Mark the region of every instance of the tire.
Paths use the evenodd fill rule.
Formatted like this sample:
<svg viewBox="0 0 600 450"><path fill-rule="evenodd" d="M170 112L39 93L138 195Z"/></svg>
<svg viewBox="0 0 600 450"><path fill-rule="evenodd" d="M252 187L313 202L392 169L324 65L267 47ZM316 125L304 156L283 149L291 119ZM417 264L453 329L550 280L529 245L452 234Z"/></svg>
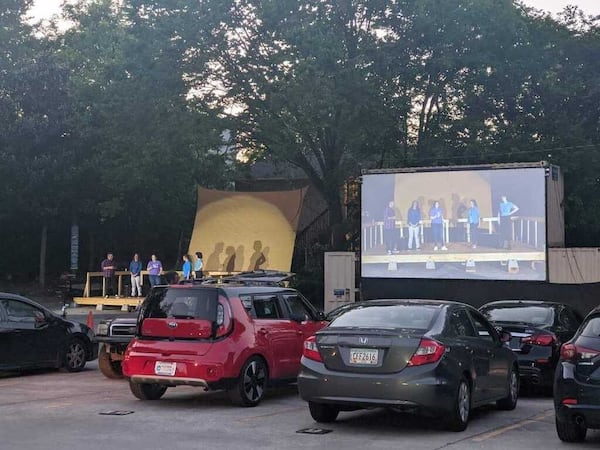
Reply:
<svg viewBox="0 0 600 450"><path fill-rule="evenodd" d="M63 367L69 372L80 372L85 366L87 359L87 351L85 343L82 339L74 337L68 341L63 362Z"/></svg>
<svg viewBox="0 0 600 450"><path fill-rule="evenodd" d="M556 417L555 419L556 429L558 436L561 441L573 443L582 442L584 441L587 433L587 429L585 426L581 426L577 424L573 421L561 421Z"/></svg>
<svg viewBox="0 0 600 450"><path fill-rule="evenodd" d="M519 387L519 375L516 369L513 367L510 374L509 379L508 395L504 398L497 401L496 404L498 409L503 410L514 410L516 407L518 399Z"/></svg>
<svg viewBox="0 0 600 450"><path fill-rule="evenodd" d="M113 361L109 352L107 352L105 346L101 345L99 350L98 357L98 362L99 368L102 374L106 377L110 379L122 379L123 377L121 361Z"/></svg>
<svg viewBox="0 0 600 450"><path fill-rule="evenodd" d="M329 404L317 403L309 401L308 404L310 413L312 417L316 422L323 423L329 423L335 421L339 413L339 409Z"/></svg>
<svg viewBox="0 0 600 450"><path fill-rule="evenodd" d="M135 397L141 400L157 400L161 398L167 390L167 386L163 386L158 384L146 383L134 383L130 381L129 385L131 391Z"/></svg>
<svg viewBox="0 0 600 450"><path fill-rule="evenodd" d="M447 427L449 430L458 432L463 431L467 428L471 407L471 390L470 385L466 378L462 377L459 382L456 390L453 407L447 420Z"/></svg>
<svg viewBox="0 0 600 450"><path fill-rule="evenodd" d="M241 373L234 387L228 391L230 399L235 405L247 407L253 407L258 405L263 398L267 386L268 378L268 373L266 365L263 359L255 356L249 359L242 368Z"/></svg>

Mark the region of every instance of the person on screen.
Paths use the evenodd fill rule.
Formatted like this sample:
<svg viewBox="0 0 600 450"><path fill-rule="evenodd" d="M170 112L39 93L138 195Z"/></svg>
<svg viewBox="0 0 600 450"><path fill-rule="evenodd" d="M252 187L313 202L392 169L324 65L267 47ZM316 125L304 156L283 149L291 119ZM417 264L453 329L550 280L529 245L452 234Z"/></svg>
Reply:
<svg viewBox="0 0 600 450"><path fill-rule="evenodd" d="M472 199L470 202L470 206L467 212L467 215L470 233L470 241L473 249L477 248L478 238L478 230L480 219L480 212L476 200Z"/></svg>
<svg viewBox="0 0 600 450"><path fill-rule="evenodd" d="M441 250L447 250L443 240L443 212L439 201L435 201L429 212L429 216L431 221L431 226L433 235L434 247L434 252L441 248Z"/></svg>
<svg viewBox="0 0 600 450"><path fill-rule="evenodd" d="M394 202L390 201L388 205L384 211L384 222L383 226L384 230L384 243L386 247L387 254L392 254L392 251L397 251L396 240L395 219L396 219L394 206Z"/></svg>
<svg viewBox="0 0 600 450"><path fill-rule="evenodd" d="M511 245L512 237L512 230L511 221L510 217L514 215L518 210L519 212L519 207L513 203L507 200L507 196L501 196L501 201L499 207L499 218L500 230L503 240L503 248L510 249Z"/></svg>
<svg viewBox="0 0 600 450"><path fill-rule="evenodd" d="M408 230L409 234L408 245L408 249L412 251L413 241L414 239L415 247L418 250L420 247L419 230L420 232L421 213L417 201L413 201L409 209L407 214Z"/></svg>

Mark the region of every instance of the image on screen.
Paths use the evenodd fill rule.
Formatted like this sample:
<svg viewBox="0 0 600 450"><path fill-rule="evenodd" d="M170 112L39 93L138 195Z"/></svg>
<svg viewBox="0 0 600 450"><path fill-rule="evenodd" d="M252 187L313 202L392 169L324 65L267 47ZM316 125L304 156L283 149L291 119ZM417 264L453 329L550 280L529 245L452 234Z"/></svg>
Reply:
<svg viewBox="0 0 600 450"><path fill-rule="evenodd" d="M545 169L541 167L482 170L463 170L426 172L363 174L361 215L362 277L377 278L487 279L494 280L546 280L546 214Z"/></svg>

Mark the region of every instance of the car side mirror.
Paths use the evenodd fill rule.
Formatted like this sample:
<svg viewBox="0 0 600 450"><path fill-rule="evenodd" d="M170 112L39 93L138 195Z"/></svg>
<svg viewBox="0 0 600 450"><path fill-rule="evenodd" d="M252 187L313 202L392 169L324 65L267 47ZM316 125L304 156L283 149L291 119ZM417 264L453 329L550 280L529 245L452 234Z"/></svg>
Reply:
<svg viewBox="0 0 600 450"><path fill-rule="evenodd" d="M61 316L62 318L66 318L67 317L67 313L66 310L71 307L69 303L64 303L61 309Z"/></svg>
<svg viewBox="0 0 600 450"><path fill-rule="evenodd" d="M503 343L509 343L512 337L511 333L507 331L501 331L500 334L500 341Z"/></svg>
<svg viewBox="0 0 600 450"><path fill-rule="evenodd" d="M300 323L305 321L306 320L306 316L304 314L292 313L290 315L290 319L293 321Z"/></svg>
<svg viewBox="0 0 600 450"><path fill-rule="evenodd" d="M319 321L323 321L327 320L325 313L321 311L317 312L317 320Z"/></svg>

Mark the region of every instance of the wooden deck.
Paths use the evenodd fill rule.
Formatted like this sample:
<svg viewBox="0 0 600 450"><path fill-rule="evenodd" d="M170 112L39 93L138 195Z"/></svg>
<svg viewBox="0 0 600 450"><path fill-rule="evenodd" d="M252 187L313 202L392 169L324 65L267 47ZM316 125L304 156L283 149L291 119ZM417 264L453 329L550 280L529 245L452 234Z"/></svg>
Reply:
<svg viewBox="0 0 600 450"><path fill-rule="evenodd" d="M102 311L105 306L120 306L122 311L127 311L136 307L144 300L144 297L118 297L120 298L111 297L107 298L99 296L97 297L74 297L73 300L76 305L81 306L95 306L97 311Z"/></svg>

